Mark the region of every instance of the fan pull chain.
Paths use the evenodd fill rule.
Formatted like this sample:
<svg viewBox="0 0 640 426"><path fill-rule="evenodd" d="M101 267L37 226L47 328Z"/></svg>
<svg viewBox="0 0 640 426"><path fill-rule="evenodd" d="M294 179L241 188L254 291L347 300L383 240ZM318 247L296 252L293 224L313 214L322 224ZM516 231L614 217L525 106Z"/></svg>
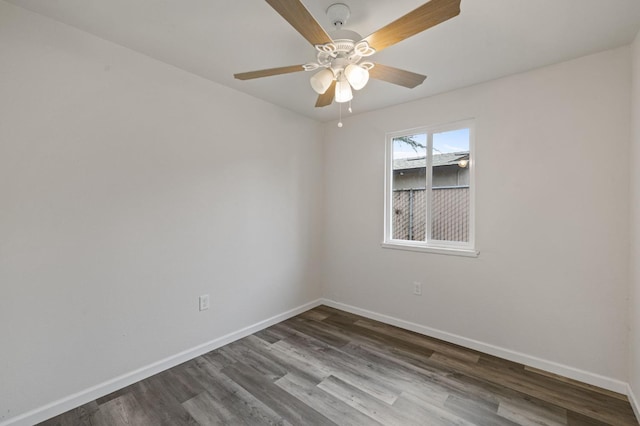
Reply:
<svg viewBox="0 0 640 426"><path fill-rule="evenodd" d="M340 129L341 127L342 129L343 125L341 117L342 119L342 103L339 103L339 121L337 125Z"/></svg>
<svg viewBox="0 0 640 426"><path fill-rule="evenodd" d="M349 102L348 112L350 113L354 112L352 110L351 103L351 99Z"/></svg>

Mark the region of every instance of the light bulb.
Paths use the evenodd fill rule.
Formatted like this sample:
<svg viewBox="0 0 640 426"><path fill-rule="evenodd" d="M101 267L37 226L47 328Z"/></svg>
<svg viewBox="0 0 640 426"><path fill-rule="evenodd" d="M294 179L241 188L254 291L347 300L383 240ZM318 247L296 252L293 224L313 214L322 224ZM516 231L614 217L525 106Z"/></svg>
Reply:
<svg viewBox="0 0 640 426"><path fill-rule="evenodd" d="M350 101L353 97L351 87L347 80L343 76L336 82L335 95L335 101L338 103L342 103Z"/></svg>
<svg viewBox="0 0 640 426"><path fill-rule="evenodd" d="M468 165L469 160L467 159L460 159L458 163L459 167L464 168L466 168Z"/></svg>
<svg viewBox="0 0 640 426"><path fill-rule="evenodd" d="M368 70L358 65L354 64L350 64L345 68L344 73L345 77L353 88L353 89L358 90L362 89L367 83L369 79L369 74Z"/></svg>
<svg viewBox="0 0 640 426"><path fill-rule="evenodd" d="M310 83L314 91L319 94L324 94L331 85L334 78L334 75L330 68L326 68L313 75L310 80Z"/></svg>

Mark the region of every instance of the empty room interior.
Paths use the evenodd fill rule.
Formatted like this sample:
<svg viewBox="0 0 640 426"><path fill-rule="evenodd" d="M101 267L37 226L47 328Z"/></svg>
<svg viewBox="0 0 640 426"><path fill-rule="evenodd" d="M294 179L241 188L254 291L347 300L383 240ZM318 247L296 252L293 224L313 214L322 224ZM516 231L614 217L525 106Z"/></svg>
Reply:
<svg viewBox="0 0 640 426"><path fill-rule="evenodd" d="M215 0L0 0L0 425L354 424L359 425L634 425L640 417L640 5L637 0L245 0L238 2Z"/></svg>

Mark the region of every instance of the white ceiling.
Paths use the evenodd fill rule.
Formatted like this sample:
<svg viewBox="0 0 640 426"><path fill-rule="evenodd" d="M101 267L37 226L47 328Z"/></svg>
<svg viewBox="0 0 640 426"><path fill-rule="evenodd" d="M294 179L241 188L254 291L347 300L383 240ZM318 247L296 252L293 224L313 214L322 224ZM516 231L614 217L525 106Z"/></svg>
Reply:
<svg viewBox="0 0 640 426"><path fill-rule="evenodd" d="M5 0L11 3L39 13L193 73L321 121L333 120L338 116L338 104L314 109L316 97L308 82L311 73L302 72L247 81L234 80L233 73L304 63L315 60L314 48L263 0ZM463 0L459 16L384 50L372 58L377 62L427 75L428 79L414 90L373 80L361 91L355 92L353 103L354 113L381 108L405 102L630 43L640 28L640 0ZM425 0L339 0L351 7L351 18L345 27L365 36L421 5ZM331 27L324 10L337 0L301 0L325 29Z"/></svg>

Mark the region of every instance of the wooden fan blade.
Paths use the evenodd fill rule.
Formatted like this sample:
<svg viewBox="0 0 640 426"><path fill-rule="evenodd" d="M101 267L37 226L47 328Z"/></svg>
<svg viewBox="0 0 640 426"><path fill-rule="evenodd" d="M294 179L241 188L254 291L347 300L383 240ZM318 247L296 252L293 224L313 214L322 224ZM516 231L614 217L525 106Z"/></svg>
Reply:
<svg viewBox="0 0 640 426"><path fill-rule="evenodd" d="M382 28L365 38L369 45L378 52L383 49L454 17L460 13L460 4L461 0L432 0Z"/></svg>
<svg viewBox="0 0 640 426"><path fill-rule="evenodd" d="M313 45L323 44L333 42L330 37L299 0L266 0L269 5L274 9L307 40Z"/></svg>
<svg viewBox="0 0 640 426"><path fill-rule="evenodd" d="M304 71L303 65L294 65L292 66L280 67L276 68L266 69L248 72L235 74L234 75L235 78L241 80L246 80L277 75L291 73L300 71Z"/></svg>
<svg viewBox="0 0 640 426"><path fill-rule="evenodd" d="M423 83L427 76L408 71L376 63L369 71L370 78L381 80L409 88L413 88Z"/></svg>
<svg viewBox="0 0 640 426"><path fill-rule="evenodd" d="M330 86L324 94L319 95L319 96L315 105L315 107L322 107L330 105L333 101L335 94L336 81L334 80Z"/></svg>

